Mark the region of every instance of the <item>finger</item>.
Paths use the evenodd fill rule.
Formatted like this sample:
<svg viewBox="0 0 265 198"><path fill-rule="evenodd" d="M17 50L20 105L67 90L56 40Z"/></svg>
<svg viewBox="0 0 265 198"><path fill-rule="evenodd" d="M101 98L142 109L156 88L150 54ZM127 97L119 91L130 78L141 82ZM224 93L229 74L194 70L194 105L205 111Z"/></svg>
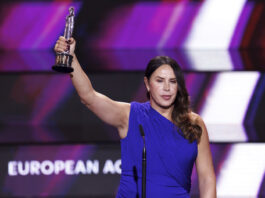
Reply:
<svg viewBox="0 0 265 198"><path fill-rule="evenodd" d="M64 48L59 48L59 47L55 49L55 53L56 51L57 53L60 52L64 52L68 51Z"/></svg>
<svg viewBox="0 0 265 198"><path fill-rule="evenodd" d="M70 48L70 46L65 44L57 43L56 44L54 48L55 51L58 52L64 52L69 50Z"/></svg>
<svg viewBox="0 0 265 198"><path fill-rule="evenodd" d="M58 39L56 43L58 46L67 47L68 47L68 45L65 41L59 40Z"/></svg>
<svg viewBox="0 0 265 198"><path fill-rule="evenodd" d="M66 42L64 41L66 41L65 37L61 36L60 35L59 40Z"/></svg>
<svg viewBox="0 0 265 198"><path fill-rule="evenodd" d="M69 47L67 46L58 46L58 49L62 51L68 51L69 49Z"/></svg>

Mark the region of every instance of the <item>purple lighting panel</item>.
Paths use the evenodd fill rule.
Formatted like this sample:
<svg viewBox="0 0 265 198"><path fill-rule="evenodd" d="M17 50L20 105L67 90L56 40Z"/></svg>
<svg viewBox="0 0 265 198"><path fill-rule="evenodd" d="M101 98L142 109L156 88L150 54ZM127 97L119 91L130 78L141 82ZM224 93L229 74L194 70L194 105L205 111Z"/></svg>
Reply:
<svg viewBox="0 0 265 198"><path fill-rule="evenodd" d="M252 19L254 18L258 21L264 21L264 17L261 13L263 9L262 4L254 1L239 0L232 5L230 2L224 1L206 0L201 2L197 1L158 2L139 2L132 4L123 5L111 10L101 23L99 31L101 33L95 36L92 46L104 49L133 49L137 48L146 49L154 48L161 49L175 48L194 49L226 49L242 47L249 47L246 45L253 45L250 40L260 40L259 47L264 45L262 34L262 28ZM255 32L259 37L253 38ZM86 44L90 46L91 42Z"/></svg>
<svg viewBox="0 0 265 198"><path fill-rule="evenodd" d="M70 6L76 7L76 21L78 25L75 29L77 40L81 39L77 36L82 36L82 48L118 49L172 49L176 48L195 49L226 49L242 47L265 47L263 30L261 25L264 20L264 3L258 3L254 1L239 0L231 6L230 2L224 1L207 0L203 1L190 1L183 0L175 2L159 2L155 1L127 3L106 3L109 6L104 13L96 12L104 3L96 2L92 4L80 1L32 2L1 3L3 19L0 23L0 49L6 50L43 49L51 49L59 35L63 32L65 22L63 22Z"/></svg>
<svg viewBox="0 0 265 198"><path fill-rule="evenodd" d="M100 39L94 44L100 48L112 48L116 49L127 48L173 48L181 45L185 38L185 35L188 31L192 21L200 7L200 3L189 3L186 1L181 1L176 3L160 2L141 2L119 8L113 11L108 18L103 24L102 34L100 35Z"/></svg>
<svg viewBox="0 0 265 198"><path fill-rule="evenodd" d="M68 13L68 8L73 5L76 9L76 17L74 35L77 41L77 55L86 71L124 70L129 71L144 70L146 63L151 58L158 55L168 55L176 59L185 70L203 71L246 70L265 70L265 51L261 49L265 47L263 26L265 17L264 13L264 2L238 0L231 6L229 1L217 1L213 0L197 1L166 1L114 2L100 1L91 3L86 1L66 1L46 2L42 1L32 2L1 2L0 10L2 18L0 22L0 72L25 71L51 71L51 66L54 62L55 58L52 50L58 37L63 34L65 17ZM255 51L237 51L238 48L249 49L259 48ZM105 4L106 8L102 9Z"/></svg>
<svg viewBox="0 0 265 198"><path fill-rule="evenodd" d="M75 7L77 14L80 8L81 3L67 1L69 2L19 2L6 4L2 5L2 9L5 13L1 13L6 17L0 23L0 48L6 50L37 50L49 49L53 46L58 37L63 34L65 23L65 18L68 13L68 8L71 6Z"/></svg>

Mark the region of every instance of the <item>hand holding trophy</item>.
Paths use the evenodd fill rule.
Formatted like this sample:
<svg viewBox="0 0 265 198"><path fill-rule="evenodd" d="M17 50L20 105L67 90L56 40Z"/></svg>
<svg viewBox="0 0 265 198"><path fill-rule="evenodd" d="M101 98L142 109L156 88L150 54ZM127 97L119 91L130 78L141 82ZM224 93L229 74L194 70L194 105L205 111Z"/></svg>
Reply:
<svg viewBox="0 0 265 198"><path fill-rule="evenodd" d="M56 62L54 66L52 66L52 69L58 72L67 73L73 72L73 68L71 66L72 61L73 57L74 56L70 55L70 49L68 49L65 51L56 53ZM74 9L75 8L71 7L69 9L69 14L66 18L66 21L64 33L64 37L66 40L67 41L72 37L74 26Z"/></svg>

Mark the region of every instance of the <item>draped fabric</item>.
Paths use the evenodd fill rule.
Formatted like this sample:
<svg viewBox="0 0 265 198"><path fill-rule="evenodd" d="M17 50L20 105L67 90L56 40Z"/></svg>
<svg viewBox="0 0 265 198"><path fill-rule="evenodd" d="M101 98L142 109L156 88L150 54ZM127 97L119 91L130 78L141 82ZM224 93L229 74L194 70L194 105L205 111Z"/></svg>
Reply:
<svg viewBox="0 0 265 198"><path fill-rule="evenodd" d="M147 171L146 175L147 179L146 186L146 194L147 198L177 198L188 198L191 185L191 175L193 166L197 156L197 142L195 141L191 143L183 137L180 129L170 121L152 108L149 102L143 103L132 102L129 119L129 126L127 136L121 140L122 173L120 181L120 185L116 198L141 198L142 167L141 166L142 158L143 140L140 134L139 128L139 124L142 124L145 134L147 161Z"/></svg>

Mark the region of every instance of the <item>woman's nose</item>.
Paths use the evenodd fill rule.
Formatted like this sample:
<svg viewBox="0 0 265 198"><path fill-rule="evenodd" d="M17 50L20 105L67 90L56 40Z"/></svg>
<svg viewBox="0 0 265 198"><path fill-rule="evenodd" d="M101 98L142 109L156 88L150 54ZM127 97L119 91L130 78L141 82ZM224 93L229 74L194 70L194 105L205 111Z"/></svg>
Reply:
<svg viewBox="0 0 265 198"><path fill-rule="evenodd" d="M164 84L164 88L163 86L164 90L168 91L170 87L169 88L169 83L165 82Z"/></svg>

